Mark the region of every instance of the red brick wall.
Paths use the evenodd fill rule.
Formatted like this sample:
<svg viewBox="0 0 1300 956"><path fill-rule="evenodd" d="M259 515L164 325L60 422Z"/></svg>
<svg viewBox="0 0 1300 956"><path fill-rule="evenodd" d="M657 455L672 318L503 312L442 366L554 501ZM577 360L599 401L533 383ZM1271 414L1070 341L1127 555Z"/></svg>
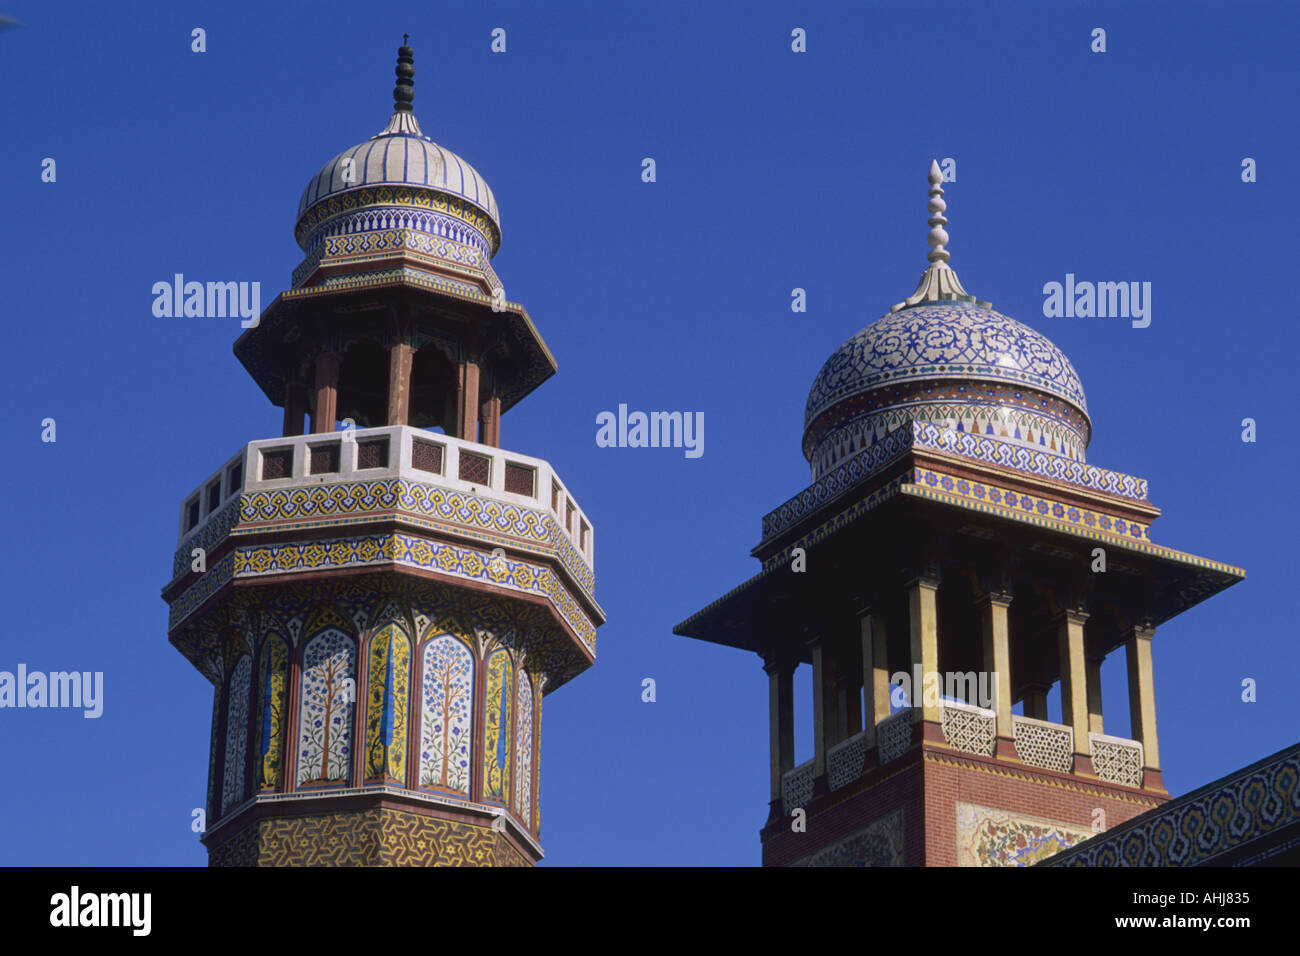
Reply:
<svg viewBox="0 0 1300 956"><path fill-rule="evenodd" d="M852 785L809 801L806 833L793 832L788 818L770 824L762 830L763 866L786 866L835 843L902 806L905 831L905 866L955 866L957 862L956 808L959 802L1003 810L1019 815L1038 817L1075 827L1092 828L1094 809L1103 808L1108 829L1167 801L1169 797L996 760L980 758L927 744L924 751L918 748L886 766L873 768Z"/></svg>

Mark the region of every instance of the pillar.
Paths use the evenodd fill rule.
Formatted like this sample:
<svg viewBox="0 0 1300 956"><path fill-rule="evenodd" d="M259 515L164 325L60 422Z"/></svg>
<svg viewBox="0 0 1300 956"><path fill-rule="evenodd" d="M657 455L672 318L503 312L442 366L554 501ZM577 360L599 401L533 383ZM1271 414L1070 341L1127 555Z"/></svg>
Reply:
<svg viewBox="0 0 1300 956"><path fill-rule="evenodd" d="M283 436L288 437L302 435L304 427L304 418L307 407L307 392L305 384L300 381L286 381L284 392L284 405Z"/></svg>
<svg viewBox="0 0 1300 956"><path fill-rule="evenodd" d="M414 350L410 344L401 343L391 346L389 350L390 367L386 423L391 426L409 424L411 377Z"/></svg>
<svg viewBox="0 0 1300 956"><path fill-rule="evenodd" d="M810 641L813 670L814 752L814 781L826 776L826 756L828 731L826 718L827 702L826 672L828 662L826 656L825 641L819 637Z"/></svg>
<svg viewBox="0 0 1300 956"><path fill-rule="evenodd" d="M1079 758L1090 754L1086 667L1084 648L1084 627L1088 617L1086 613L1071 610L1063 613L1055 619L1058 639L1062 710L1062 723L1072 728L1074 738L1075 770L1091 771L1091 766L1081 767Z"/></svg>
<svg viewBox="0 0 1300 956"><path fill-rule="evenodd" d="M782 797L782 782L786 773L793 769L794 763L793 678L794 663L770 661L763 665L769 679L770 790L773 814L778 818L784 816Z"/></svg>
<svg viewBox="0 0 1300 956"><path fill-rule="evenodd" d="M938 676L938 653L937 598L938 580L937 575L925 575L908 583L909 619L911 654L913 669L919 664L921 673L921 686L912 688L912 704L915 709L915 721L937 724L941 722L940 705L934 694L928 695L924 691L930 675Z"/></svg>
<svg viewBox="0 0 1300 956"><path fill-rule="evenodd" d="M315 380L314 409L312 419L313 433L334 432L337 415L338 389L338 380L342 357L336 353L322 353L315 358Z"/></svg>
<svg viewBox="0 0 1300 956"><path fill-rule="evenodd" d="M1132 736L1143 745L1145 785L1163 786L1159 779L1159 761L1154 698L1151 642L1155 632L1154 627L1138 626L1133 629L1127 640L1127 662Z"/></svg>
<svg viewBox="0 0 1300 956"><path fill-rule="evenodd" d="M478 442L479 382L480 372L478 364L473 361L465 360L458 367L457 390L456 402L457 406L456 437L472 442Z"/></svg>
<svg viewBox="0 0 1300 956"><path fill-rule="evenodd" d="M1086 663L1088 715L1089 732L1099 734L1104 733L1103 727L1101 679L1101 668L1103 661L1101 657L1087 656Z"/></svg>
<svg viewBox="0 0 1300 956"><path fill-rule="evenodd" d="M995 755L1015 757L1011 694L1012 688L1009 645L1009 609L1012 599L1010 594L1003 592L990 592L978 599L976 605L980 612L983 649L983 666L993 684L993 708L996 713L996 730L997 738Z"/></svg>
<svg viewBox="0 0 1300 956"><path fill-rule="evenodd" d="M1023 701L1024 716L1035 719L1042 720L1047 720L1047 697L1048 689L1047 685L1040 683L1030 683L1025 685Z"/></svg>
<svg viewBox="0 0 1300 956"><path fill-rule="evenodd" d="M890 693L885 624L883 617L866 609L859 617L862 652L862 667L866 724L865 731L865 745L868 751L877 746L876 726L890 715Z"/></svg>
<svg viewBox="0 0 1300 956"><path fill-rule="evenodd" d="M483 438L481 443L494 447L500 447L501 398L494 395L482 403Z"/></svg>

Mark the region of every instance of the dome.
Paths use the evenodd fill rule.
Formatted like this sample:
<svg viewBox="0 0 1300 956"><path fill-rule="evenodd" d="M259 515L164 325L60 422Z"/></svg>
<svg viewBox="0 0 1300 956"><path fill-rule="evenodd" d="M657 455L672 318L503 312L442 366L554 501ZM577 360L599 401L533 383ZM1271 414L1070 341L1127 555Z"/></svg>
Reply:
<svg viewBox="0 0 1300 956"><path fill-rule="evenodd" d="M408 124L393 123L371 139L342 151L325 164L304 190L298 210L299 221L312 207L334 196L375 186L406 186L460 199L474 206L488 217L499 234L500 220L495 198L485 179L465 160L418 132L418 124L407 114ZM389 130L392 126L406 125L415 131Z"/></svg>
<svg viewBox="0 0 1300 956"><path fill-rule="evenodd" d="M485 179L467 161L424 135L412 110L414 69L412 48L405 45L399 49L394 111L386 126L374 136L337 154L308 182L300 200L294 237L310 258L329 237L396 229L419 233L441 245L440 253L447 253L446 239L460 247L470 247L490 259L500 246L500 216L495 198ZM474 251L451 250L450 257L461 262L475 258Z"/></svg>
<svg viewBox="0 0 1300 956"><path fill-rule="evenodd" d="M815 378L806 404L803 451L812 468L814 480L852 456L868 450L886 434L914 420L1035 448L1082 462L1092 433L1082 383L1069 358L1044 335L966 294L947 262L944 208L938 166L931 165L931 261L915 294L882 318L862 329L835 350Z"/></svg>

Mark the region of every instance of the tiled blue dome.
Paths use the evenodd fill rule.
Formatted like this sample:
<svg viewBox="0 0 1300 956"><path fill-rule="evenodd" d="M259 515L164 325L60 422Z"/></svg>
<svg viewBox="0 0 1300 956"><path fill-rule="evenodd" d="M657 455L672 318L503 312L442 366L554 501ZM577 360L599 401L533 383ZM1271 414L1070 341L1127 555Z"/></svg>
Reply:
<svg viewBox="0 0 1300 956"><path fill-rule="evenodd" d="M831 355L813 383L806 406L805 427L841 400L884 385L905 381L948 379L981 380L1022 386L1060 397L1086 414L1086 400L1080 379L1070 360L1043 334L991 309L967 303L936 303L921 305L891 313L852 336Z"/></svg>
<svg viewBox="0 0 1300 956"><path fill-rule="evenodd" d="M931 422L956 431L970 431L1084 461L1091 432L1083 386L1070 360L1043 334L966 296L964 300L926 301L894 311L853 335L830 356L813 383L806 405L803 449L816 478L909 421Z"/></svg>

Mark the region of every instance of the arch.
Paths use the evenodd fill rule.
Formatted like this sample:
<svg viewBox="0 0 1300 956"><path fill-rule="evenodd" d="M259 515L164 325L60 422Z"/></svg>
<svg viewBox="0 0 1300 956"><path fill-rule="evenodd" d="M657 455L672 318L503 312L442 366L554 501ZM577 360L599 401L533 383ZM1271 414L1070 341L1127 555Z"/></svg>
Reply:
<svg viewBox="0 0 1300 956"><path fill-rule="evenodd" d="M474 711L475 658L468 645L453 635L445 633L426 641L422 654L420 741L418 783L420 787L469 795L471 780L471 743Z"/></svg>
<svg viewBox="0 0 1300 956"><path fill-rule="evenodd" d="M387 350L379 343L371 339L358 339L350 344L344 353L339 372L337 415L339 420L351 418L358 428L377 427L387 424L389 360Z"/></svg>
<svg viewBox="0 0 1300 956"><path fill-rule="evenodd" d="M514 701L512 690L513 665L510 652L503 648L495 651L488 657L485 672L485 728L483 758L483 800L506 803L510 796L512 716Z"/></svg>
<svg viewBox="0 0 1300 956"><path fill-rule="evenodd" d="M347 784L355 695L356 646L352 638L339 628L330 627L317 634L304 646L301 669L298 726L298 758L297 785L306 787Z"/></svg>
<svg viewBox="0 0 1300 956"><path fill-rule="evenodd" d="M416 350L412 359L410 378L410 424L415 427L426 428L441 428L446 434L454 432L457 373L453 363L436 343L427 342Z"/></svg>
<svg viewBox="0 0 1300 956"><path fill-rule="evenodd" d="M265 642L262 649L258 675L257 788L260 792L273 792L281 789L284 782L285 739L287 728L287 701L289 685L289 650L284 638L272 633Z"/></svg>
<svg viewBox="0 0 1300 956"><path fill-rule="evenodd" d="M238 659L227 686L227 713L224 766L221 803L222 813L243 799L245 790L249 708L249 696L251 673L251 659L246 653Z"/></svg>
<svg viewBox="0 0 1300 956"><path fill-rule="evenodd" d="M369 649L366 727L366 779L405 785L410 663L410 642L404 629L398 624L390 622L382 627L371 639Z"/></svg>
<svg viewBox="0 0 1300 956"><path fill-rule="evenodd" d="M531 680L525 672L521 671L518 676L515 730L515 777L514 804L517 815L530 827L532 822L532 791L534 726L533 721L533 689Z"/></svg>

